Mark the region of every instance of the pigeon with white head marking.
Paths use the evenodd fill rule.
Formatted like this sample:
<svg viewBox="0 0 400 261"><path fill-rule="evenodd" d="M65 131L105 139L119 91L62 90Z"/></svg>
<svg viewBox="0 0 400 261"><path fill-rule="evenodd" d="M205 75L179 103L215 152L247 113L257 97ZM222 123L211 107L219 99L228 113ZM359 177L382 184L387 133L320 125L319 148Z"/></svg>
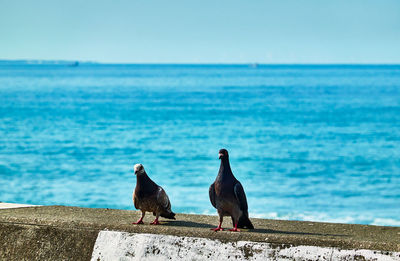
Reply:
<svg viewBox="0 0 400 261"><path fill-rule="evenodd" d="M170 219L175 219L175 214L171 210L171 204L167 195L163 188L150 179L145 170L142 164L136 164L134 167L134 172L137 178L137 183L133 195L133 200L135 208L141 210L142 214L141 218L136 222L132 224L143 224L143 219L146 212L152 212L154 216L156 216L155 220L151 224L156 225L160 224L158 220L159 216L164 217Z"/></svg>

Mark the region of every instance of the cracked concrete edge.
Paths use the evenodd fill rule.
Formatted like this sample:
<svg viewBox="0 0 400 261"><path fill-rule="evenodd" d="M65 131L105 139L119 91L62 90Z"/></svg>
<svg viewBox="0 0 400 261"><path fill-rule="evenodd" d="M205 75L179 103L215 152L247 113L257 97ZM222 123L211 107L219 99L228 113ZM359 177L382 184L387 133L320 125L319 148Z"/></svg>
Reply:
<svg viewBox="0 0 400 261"><path fill-rule="evenodd" d="M217 240L212 240L204 238L192 237L181 237L166 235L144 234L131 233L114 231L100 231L95 244L91 260L93 261L106 260L224 260L228 261L235 260L355 260L374 260L389 261L400 260L400 252L395 252L377 251L361 249L353 250L343 250L338 248L311 246L296 246L265 243L246 241L230 242L224 243Z"/></svg>
<svg viewBox="0 0 400 261"><path fill-rule="evenodd" d="M92 230L16 224L0 224L0 260L93 260L97 261L118 260L372 260L395 261L400 259L400 252L376 251L363 249L345 250L339 248L310 246L297 246L246 241L230 242L223 242L213 239L182 236L182 237L158 234L133 233L117 231L102 231Z"/></svg>

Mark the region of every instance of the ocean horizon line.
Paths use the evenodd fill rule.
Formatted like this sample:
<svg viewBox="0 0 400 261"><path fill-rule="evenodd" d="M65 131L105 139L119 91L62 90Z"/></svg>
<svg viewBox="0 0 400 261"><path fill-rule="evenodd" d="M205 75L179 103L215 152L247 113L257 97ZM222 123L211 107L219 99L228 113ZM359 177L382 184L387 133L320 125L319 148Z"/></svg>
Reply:
<svg viewBox="0 0 400 261"><path fill-rule="evenodd" d="M366 66L364 67L373 66L400 66L400 62L398 63L331 63L279 63L245 62L230 63L218 62L197 63L195 62L160 62L156 63L150 62L105 62L85 60L58 60L36 59L0 59L0 64L4 64L11 65L15 64L34 65L58 65L73 64L77 63L80 65L86 64L95 65L113 65L130 66L128 65L136 66L140 65L149 66L153 65L158 66L248 66L252 67L267 66L322 66L320 67L329 66L340 66L344 67L349 66Z"/></svg>

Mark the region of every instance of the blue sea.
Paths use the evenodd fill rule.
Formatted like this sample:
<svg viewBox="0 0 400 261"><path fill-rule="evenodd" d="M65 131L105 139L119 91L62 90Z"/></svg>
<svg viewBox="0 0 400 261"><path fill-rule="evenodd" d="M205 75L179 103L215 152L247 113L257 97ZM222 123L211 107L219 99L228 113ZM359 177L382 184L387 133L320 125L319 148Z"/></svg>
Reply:
<svg viewBox="0 0 400 261"><path fill-rule="evenodd" d="M228 149L233 172L243 185L246 193L251 217L400 226L400 65L127 65L9 62L2 61L0 65L0 201L46 205L61 205L103 208L133 209L132 194L136 180L133 170L133 164L142 163L150 177L165 189L170 198L173 211L182 213L217 214L209 201L208 188L215 178L219 169L218 150L222 147Z"/></svg>

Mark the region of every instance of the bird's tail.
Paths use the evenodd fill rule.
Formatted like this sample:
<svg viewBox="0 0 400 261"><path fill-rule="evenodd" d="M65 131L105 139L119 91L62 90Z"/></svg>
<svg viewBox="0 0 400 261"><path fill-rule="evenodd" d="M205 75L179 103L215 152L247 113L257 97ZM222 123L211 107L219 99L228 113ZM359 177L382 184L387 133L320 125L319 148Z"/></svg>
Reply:
<svg viewBox="0 0 400 261"><path fill-rule="evenodd" d="M174 214L171 210L171 212L163 212L159 215L162 217L170 219L175 219L175 212Z"/></svg>
<svg viewBox="0 0 400 261"><path fill-rule="evenodd" d="M239 219L238 223L238 227L241 228L255 229L254 228L254 227L250 220L249 220L248 216L243 214Z"/></svg>

